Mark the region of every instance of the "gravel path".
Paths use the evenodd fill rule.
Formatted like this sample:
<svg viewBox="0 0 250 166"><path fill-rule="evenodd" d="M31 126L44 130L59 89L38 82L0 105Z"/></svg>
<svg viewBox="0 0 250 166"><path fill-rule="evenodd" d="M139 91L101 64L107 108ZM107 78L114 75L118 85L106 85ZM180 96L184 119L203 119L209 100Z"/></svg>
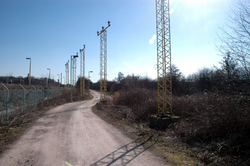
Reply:
<svg viewBox="0 0 250 166"><path fill-rule="evenodd" d="M0 166L15 166L19 165L26 166L75 166L102 165L100 166L108 165L121 166L119 165L138 166L160 166L165 165L160 158L149 152L144 144L139 144L123 135L120 131L102 120L91 111L91 107L95 105L99 100L99 92L91 91L94 96L94 99L88 101L84 101L65 104L54 108L48 111L31 126L0 158Z"/></svg>

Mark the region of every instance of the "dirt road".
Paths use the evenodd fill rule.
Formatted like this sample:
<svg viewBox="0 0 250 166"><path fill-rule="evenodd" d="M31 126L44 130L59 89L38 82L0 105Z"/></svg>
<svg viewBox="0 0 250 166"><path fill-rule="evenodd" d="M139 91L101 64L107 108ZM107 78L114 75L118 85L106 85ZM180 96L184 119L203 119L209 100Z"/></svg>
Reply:
<svg viewBox="0 0 250 166"><path fill-rule="evenodd" d="M149 152L143 144L139 144L126 137L118 130L102 120L91 111L91 107L95 105L99 100L99 93L92 91L94 98L93 100L70 103L59 106L48 111L31 126L10 148L10 149L3 154L0 159L0 166L15 166L19 165L28 166L71 166L71 165L75 166L102 165L100 166L109 165L150 166L160 166L165 165L159 158Z"/></svg>

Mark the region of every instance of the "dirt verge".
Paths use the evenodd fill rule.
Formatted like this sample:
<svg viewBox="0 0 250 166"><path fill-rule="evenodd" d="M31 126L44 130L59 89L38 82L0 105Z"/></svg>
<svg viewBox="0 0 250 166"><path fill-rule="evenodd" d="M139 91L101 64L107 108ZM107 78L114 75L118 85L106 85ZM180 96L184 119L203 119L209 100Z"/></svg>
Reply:
<svg viewBox="0 0 250 166"><path fill-rule="evenodd" d="M0 124L0 156L8 149L10 144L11 144L21 136L33 123L33 122L41 116L48 110L56 106L64 104L70 102L70 94L68 91L64 91L62 95L58 97L44 101L43 103L38 104L37 108L31 108L27 111L22 113L15 117L10 117L9 121L5 121ZM77 94L73 96L73 101L88 100L92 99L94 97L91 95L84 98L82 97L78 94Z"/></svg>
<svg viewBox="0 0 250 166"><path fill-rule="evenodd" d="M167 162L171 163L174 165L204 165L196 156L192 150L190 149L177 138L172 132L168 131L157 131L150 128L149 128L147 124L141 123L140 124L136 123L132 123L126 120L127 119L122 119L120 120L112 116L113 115L109 112L114 110L106 105L102 103L97 103L92 109L93 112L104 120L117 128L123 132L123 134L135 140L141 137L145 138L146 139L150 137L152 137L150 141L147 143L151 144L155 144L152 146L151 151L160 156Z"/></svg>

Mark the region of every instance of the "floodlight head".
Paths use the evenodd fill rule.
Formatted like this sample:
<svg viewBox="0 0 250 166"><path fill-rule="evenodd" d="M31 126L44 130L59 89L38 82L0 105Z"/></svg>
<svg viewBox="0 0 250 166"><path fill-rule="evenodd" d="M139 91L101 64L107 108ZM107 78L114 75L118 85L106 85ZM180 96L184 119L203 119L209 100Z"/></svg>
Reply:
<svg viewBox="0 0 250 166"><path fill-rule="evenodd" d="M30 58L25 58L28 59L32 59Z"/></svg>
<svg viewBox="0 0 250 166"><path fill-rule="evenodd" d="M74 57L73 58L79 57L78 56L78 52L76 52L76 55L70 55Z"/></svg>
<svg viewBox="0 0 250 166"><path fill-rule="evenodd" d="M47 70L50 70L50 68L47 68Z"/></svg>

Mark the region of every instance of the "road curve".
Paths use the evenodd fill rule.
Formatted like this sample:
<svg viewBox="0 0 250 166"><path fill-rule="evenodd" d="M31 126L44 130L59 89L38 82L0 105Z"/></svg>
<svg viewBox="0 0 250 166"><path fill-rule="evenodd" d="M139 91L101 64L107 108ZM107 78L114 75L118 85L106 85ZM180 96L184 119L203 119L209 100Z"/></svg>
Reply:
<svg viewBox="0 0 250 166"><path fill-rule="evenodd" d="M19 165L26 166L88 166L122 165L135 166L160 166L165 165L160 159L148 151L143 144L139 144L126 137L117 129L102 120L91 111L91 107L95 105L99 100L99 93L94 91L90 92L94 95L94 99L87 101L83 101L65 104L47 111L44 115L34 122L34 124L0 157L0 166L15 166Z"/></svg>

